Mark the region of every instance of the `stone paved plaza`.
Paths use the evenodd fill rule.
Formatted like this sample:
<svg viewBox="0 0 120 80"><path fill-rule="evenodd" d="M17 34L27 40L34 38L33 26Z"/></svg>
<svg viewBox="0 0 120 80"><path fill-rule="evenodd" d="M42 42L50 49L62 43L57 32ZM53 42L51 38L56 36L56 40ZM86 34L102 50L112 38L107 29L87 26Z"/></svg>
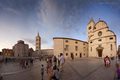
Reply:
<svg viewBox="0 0 120 80"><path fill-rule="evenodd" d="M79 59L75 59L74 61L69 60L71 59L66 60L66 63L64 65L64 71L62 72L60 72L60 79L58 80L114 80L115 74L116 67L115 69L116 60L112 60L111 63L111 64L110 68L106 68L104 65L104 63L103 59L99 58L83 58ZM44 67L46 67L46 63L47 62L43 61L36 60L34 63L34 67L31 69L21 69L23 68L19 67L19 64L17 63L11 63L3 64L1 68L0 66L0 73L3 73L4 80L41 80L41 74L40 70L41 64L44 64ZM46 72L45 70L44 79L44 80L48 80L49 73L48 75ZM119 61L116 62L120 63Z"/></svg>

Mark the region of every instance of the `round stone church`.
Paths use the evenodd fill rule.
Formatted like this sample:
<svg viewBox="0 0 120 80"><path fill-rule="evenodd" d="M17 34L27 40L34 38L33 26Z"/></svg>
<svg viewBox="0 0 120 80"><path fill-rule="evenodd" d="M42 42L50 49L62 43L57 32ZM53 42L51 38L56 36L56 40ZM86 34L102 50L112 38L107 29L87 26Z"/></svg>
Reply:
<svg viewBox="0 0 120 80"><path fill-rule="evenodd" d="M116 36L113 31L109 30L106 22L105 21L101 21L99 18L99 20L95 25L95 23L93 19L91 19L89 23L87 25L87 34L88 48L88 57L101 57L110 56L108 57L113 56L115 56L117 52L116 41Z"/></svg>

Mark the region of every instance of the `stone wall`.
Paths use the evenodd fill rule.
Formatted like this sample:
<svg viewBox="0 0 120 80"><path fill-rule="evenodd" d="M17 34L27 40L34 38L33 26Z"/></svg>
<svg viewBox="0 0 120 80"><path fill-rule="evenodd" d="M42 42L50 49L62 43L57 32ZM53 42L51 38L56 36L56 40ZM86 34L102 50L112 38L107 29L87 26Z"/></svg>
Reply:
<svg viewBox="0 0 120 80"><path fill-rule="evenodd" d="M88 46L87 42L82 41L74 39L68 38L54 38L54 55L58 56L59 54L60 56L60 52L61 54L62 52L66 59L67 58L71 58L72 53L74 57L74 58L87 57L88 57ZM67 45L68 47L69 48L66 47ZM77 46L77 50L76 48Z"/></svg>

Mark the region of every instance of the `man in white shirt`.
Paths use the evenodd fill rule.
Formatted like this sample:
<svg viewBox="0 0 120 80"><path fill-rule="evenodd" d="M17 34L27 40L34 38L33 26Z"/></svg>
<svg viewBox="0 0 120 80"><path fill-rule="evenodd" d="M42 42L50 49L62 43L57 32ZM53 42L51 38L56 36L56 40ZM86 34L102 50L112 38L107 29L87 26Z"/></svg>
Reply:
<svg viewBox="0 0 120 80"><path fill-rule="evenodd" d="M61 52L60 54L60 68L62 72L63 70L63 66L65 62L65 58Z"/></svg>

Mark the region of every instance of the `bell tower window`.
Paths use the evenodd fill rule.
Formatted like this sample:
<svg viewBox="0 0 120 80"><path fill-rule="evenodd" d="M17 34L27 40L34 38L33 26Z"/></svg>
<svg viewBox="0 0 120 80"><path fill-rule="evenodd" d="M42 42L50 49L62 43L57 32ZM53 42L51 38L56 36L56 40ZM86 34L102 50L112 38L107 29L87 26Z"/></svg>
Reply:
<svg viewBox="0 0 120 80"><path fill-rule="evenodd" d="M91 27L91 25L89 28L90 31Z"/></svg>
<svg viewBox="0 0 120 80"><path fill-rule="evenodd" d="M95 25L93 29L96 29Z"/></svg>

